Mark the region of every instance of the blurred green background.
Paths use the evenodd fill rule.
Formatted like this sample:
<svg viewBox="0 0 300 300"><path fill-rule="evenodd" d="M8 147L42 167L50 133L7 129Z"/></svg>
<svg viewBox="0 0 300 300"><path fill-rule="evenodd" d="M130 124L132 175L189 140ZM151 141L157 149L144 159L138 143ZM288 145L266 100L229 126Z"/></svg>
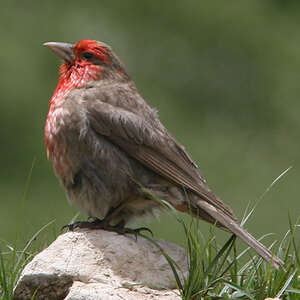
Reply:
<svg viewBox="0 0 300 300"><path fill-rule="evenodd" d="M275 238L281 238L288 228L288 213L294 221L300 214L299 192L300 166L299 148L300 104L300 1L264 1L258 0L228 1L176 1L172 0L158 1L103 1L97 0L81 1L2 1L0 13L1 112L0 125L1 144L0 151L0 238L21 245L46 223L56 219L44 235L50 240L58 233L61 226L69 222L78 210L68 204L47 160L43 143L43 128L50 98L57 82L60 60L41 44L47 41L75 42L81 39L97 39L110 44L126 65L138 88L150 105L159 109L161 119L166 126L188 150L197 163L212 189L241 217L248 203L254 204L275 178L290 166L294 166L263 198L246 227L256 236L271 232L277 233ZM151 220L147 223L157 236L182 243L181 226L171 217L163 215L159 220ZM146 224L143 219L138 224ZM220 232L221 239L226 234Z"/></svg>

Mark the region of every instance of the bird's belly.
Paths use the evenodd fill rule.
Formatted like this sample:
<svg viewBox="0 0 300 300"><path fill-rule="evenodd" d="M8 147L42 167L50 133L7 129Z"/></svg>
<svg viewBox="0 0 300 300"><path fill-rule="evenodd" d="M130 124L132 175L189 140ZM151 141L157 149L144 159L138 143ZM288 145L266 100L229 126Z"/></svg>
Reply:
<svg viewBox="0 0 300 300"><path fill-rule="evenodd" d="M103 136L96 135L91 131L86 131L85 135L81 137L80 133L72 132L67 134L68 138L61 140L66 143L61 147L59 136L54 147L56 150L51 157L55 173L60 179L66 191L68 200L90 216L102 218L106 215L110 208L118 206L122 202L127 201L131 194L133 183L133 172L129 157L123 152L112 144Z"/></svg>

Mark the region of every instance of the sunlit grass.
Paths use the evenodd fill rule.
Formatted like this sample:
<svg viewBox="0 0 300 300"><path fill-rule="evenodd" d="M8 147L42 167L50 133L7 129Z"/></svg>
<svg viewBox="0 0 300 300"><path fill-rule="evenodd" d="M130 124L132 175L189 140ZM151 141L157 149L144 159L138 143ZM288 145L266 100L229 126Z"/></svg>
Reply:
<svg viewBox="0 0 300 300"><path fill-rule="evenodd" d="M248 248L240 252L236 249L235 238L233 234L222 246L218 246L214 233L213 226L210 234L206 239L202 236L199 230L199 221L193 219L190 224L186 224L182 219L176 215L176 219L180 221L185 231L186 244L188 259L188 272L185 276L172 259L152 238L143 236L154 243L161 251L169 263L174 275L174 280L183 300L218 299L241 299L262 300L268 297L277 297L282 299L291 300L300 299L300 279L299 246L296 239L296 232L300 225L292 225L290 221L290 228L280 243L275 251L275 241L271 246L273 253L283 260L284 264L284 269L275 269L271 263L266 262L260 257L256 255Z"/></svg>
<svg viewBox="0 0 300 300"><path fill-rule="evenodd" d="M300 227L298 219L295 226L289 217L289 229L284 236L281 242L274 241L269 248L284 262L284 269L277 269L272 266L271 262L266 262L259 255L252 253L250 246L239 252L236 246L236 238L234 234L227 240L223 246L219 246L216 241L216 237L214 233L215 227L211 227L210 235L205 239L200 231L199 220L194 218L188 224L169 203L156 197L145 189L153 200L158 202L182 225L185 235L188 260L188 274L184 276L182 272L173 260L152 238L143 236L154 243L161 251L167 260L172 270L177 287L183 300L222 299L239 299L262 300L269 297L275 297L288 300L293 300L300 299L300 266L299 253L300 249L299 242L296 238L296 234ZM241 225L244 225L254 212L257 205L269 190L292 168L290 167L275 178L259 199L254 207L247 213L245 212ZM266 234L260 240L264 238L271 234Z"/></svg>
<svg viewBox="0 0 300 300"><path fill-rule="evenodd" d="M32 236L30 240L26 243L23 249L19 250L5 241L2 241L0 248L0 300L8 300L13 299L13 290L16 285L22 271L25 266L33 257L36 252L31 249L33 243L43 230L44 230L55 221L52 221L45 225Z"/></svg>

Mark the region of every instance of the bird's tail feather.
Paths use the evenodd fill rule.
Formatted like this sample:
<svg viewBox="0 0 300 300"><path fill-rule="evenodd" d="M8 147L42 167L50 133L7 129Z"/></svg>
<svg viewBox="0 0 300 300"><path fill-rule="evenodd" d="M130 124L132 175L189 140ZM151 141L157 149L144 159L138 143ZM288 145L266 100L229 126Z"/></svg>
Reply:
<svg viewBox="0 0 300 300"><path fill-rule="evenodd" d="M198 198L196 203L199 208L203 210L223 226L229 230L237 236L258 253L261 257L267 261L271 261L275 268L280 269L278 268L283 268L283 262L278 257L274 255L262 244L258 241L235 221L225 214L221 212L216 208L207 202Z"/></svg>

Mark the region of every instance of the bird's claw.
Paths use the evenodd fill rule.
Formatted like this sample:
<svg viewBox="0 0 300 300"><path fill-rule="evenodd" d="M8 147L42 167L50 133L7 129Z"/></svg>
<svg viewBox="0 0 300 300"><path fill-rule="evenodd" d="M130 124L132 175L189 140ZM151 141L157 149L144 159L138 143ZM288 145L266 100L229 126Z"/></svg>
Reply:
<svg viewBox="0 0 300 300"><path fill-rule="evenodd" d="M154 236L152 231L148 228L147 227L143 227L134 229L131 229L129 228L124 227L122 228L117 229L121 231L117 231L118 233L123 234L133 234L135 237L137 241L137 236L143 231L147 231L151 234L152 238Z"/></svg>
<svg viewBox="0 0 300 300"><path fill-rule="evenodd" d="M94 221L80 221L73 223L65 225L61 228L61 230L68 229L69 231L73 231L75 229L79 228L96 229L100 229L118 233L121 234L134 234L137 240L137 236L143 231L146 231L150 233L152 237L154 236L152 231L148 228L146 227L142 227L134 229L124 227L125 224L123 220L119 223L113 226L109 224L104 220L96 219L92 220Z"/></svg>
<svg viewBox="0 0 300 300"><path fill-rule="evenodd" d="M105 230L107 226L110 226L103 220L99 220L101 219L94 218L94 220L92 221L80 221L65 225L60 229L62 230L66 228L70 231L72 231L77 228L97 229L103 229Z"/></svg>

